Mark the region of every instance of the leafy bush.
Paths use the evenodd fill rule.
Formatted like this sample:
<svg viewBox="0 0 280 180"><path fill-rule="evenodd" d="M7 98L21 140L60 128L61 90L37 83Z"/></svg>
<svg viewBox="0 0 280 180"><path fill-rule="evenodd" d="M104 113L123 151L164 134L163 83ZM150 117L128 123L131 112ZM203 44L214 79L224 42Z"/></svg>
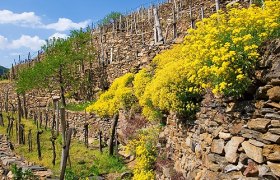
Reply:
<svg viewBox="0 0 280 180"><path fill-rule="evenodd" d="M13 163L11 170L13 174L13 179L16 180L28 179L29 180L35 180L40 179L34 175L31 170L29 170L23 171L21 167L20 168L16 166L18 165L14 164Z"/></svg>
<svg viewBox="0 0 280 180"><path fill-rule="evenodd" d="M124 165L123 160L116 156L109 156L108 153L99 153L95 158L93 162L93 164L90 170L92 174L96 176L107 173L111 173L122 172L126 170L126 168Z"/></svg>
<svg viewBox="0 0 280 180"><path fill-rule="evenodd" d="M70 169L67 168L65 174L65 180L79 180L79 179L75 173Z"/></svg>

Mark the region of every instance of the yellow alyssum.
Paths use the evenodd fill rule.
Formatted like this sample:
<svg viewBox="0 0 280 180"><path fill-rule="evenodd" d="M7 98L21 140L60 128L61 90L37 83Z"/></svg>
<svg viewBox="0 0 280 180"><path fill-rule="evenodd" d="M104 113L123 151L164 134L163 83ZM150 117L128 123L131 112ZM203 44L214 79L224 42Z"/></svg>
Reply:
<svg viewBox="0 0 280 180"><path fill-rule="evenodd" d="M136 98L133 92L132 86L132 82L134 78L134 74L130 73L128 73L123 76L116 79L115 80L107 91L103 93L95 103L86 108L87 113L88 112L94 112L101 116L112 116L116 113L121 109L127 110L128 109L135 103L136 99Z"/></svg>
<svg viewBox="0 0 280 180"><path fill-rule="evenodd" d="M227 12L220 11L201 21L196 24L197 29L190 29L182 44L174 45L174 47L159 54L155 57L150 68L141 70L132 80L134 82L127 86L118 86L117 90L112 87L100 97L100 99L92 106L87 109L90 111L94 111L102 115L111 115L116 112L119 108L124 108L126 100L132 99L141 105L143 114L150 119L154 119L162 117L162 113L172 111L184 114L189 114L195 112L199 99L200 93L206 90L211 90L216 94L221 94L229 96L239 96L243 94L251 83L251 77L256 65L256 62L259 56L258 48L262 42L270 38L279 37L280 31L280 2L267 0L263 7L252 6L248 8L242 8L237 5L227 10ZM115 80L120 84L119 79ZM128 100L128 104L132 103ZM132 77L134 75L128 74Z"/></svg>
<svg viewBox="0 0 280 180"><path fill-rule="evenodd" d="M159 128L155 127L151 127L148 129L143 129L139 131L138 137L128 142L126 146L126 150L131 153L135 155L136 161L133 171L134 177L133 175L133 180L151 180L155 179L155 175L153 171L153 166L156 160L157 155L157 151L156 146L158 138Z"/></svg>

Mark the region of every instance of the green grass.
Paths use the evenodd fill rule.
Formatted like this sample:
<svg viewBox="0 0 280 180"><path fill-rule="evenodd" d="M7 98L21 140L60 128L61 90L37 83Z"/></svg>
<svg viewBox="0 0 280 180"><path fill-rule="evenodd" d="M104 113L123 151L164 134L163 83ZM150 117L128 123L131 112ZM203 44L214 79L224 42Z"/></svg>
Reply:
<svg viewBox="0 0 280 180"><path fill-rule="evenodd" d="M70 153L71 167L71 171L79 177L86 177L90 175L98 175L112 173L120 173L125 171L126 169L122 160L117 157L110 157L104 148L104 153L102 154L97 150L91 150L85 147L83 143L76 140L72 140L71 143ZM42 158L40 161L38 158L36 139L36 126L33 122L33 120L27 120L23 119L22 122L25 126L26 142L27 140L27 134L29 129L32 129L33 152L28 152L28 145L20 145L16 144L15 129L15 125L13 131L13 135L11 135L11 139L15 147L15 152L23 157L27 160L36 164L42 165L46 167L51 169L55 175L59 175L59 169L62 149L61 142L61 136L58 137L56 141L56 153L57 157L55 166L52 165L52 157L53 159L52 151L52 147L50 139L51 137L51 130L42 130L45 131L41 135L41 146ZM5 127L0 127L0 134L6 134L6 129L8 122L5 112L4 115L4 119ZM69 169L69 163L68 166Z"/></svg>
<svg viewBox="0 0 280 180"><path fill-rule="evenodd" d="M75 103L71 103L67 104L66 109L72 111L84 111L87 107L93 103L94 102L86 101L88 102L77 103L79 104Z"/></svg>

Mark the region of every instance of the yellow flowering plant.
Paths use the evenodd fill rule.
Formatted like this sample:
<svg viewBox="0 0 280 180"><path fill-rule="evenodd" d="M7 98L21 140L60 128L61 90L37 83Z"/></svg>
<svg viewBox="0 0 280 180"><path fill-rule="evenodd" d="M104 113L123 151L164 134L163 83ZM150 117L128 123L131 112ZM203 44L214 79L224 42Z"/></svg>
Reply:
<svg viewBox="0 0 280 180"><path fill-rule="evenodd" d="M155 175L153 171L153 167L156 160L157 155L157 151L156 147L158 139L159 128L153 127L152 127L148 129L142 129L139 133L137 137L129 142L126 146L126 150L131 153L135 155L136 161L133 171L134 177L133 175L133 180L150 180L155 179Z"/></svg>
<svg viewBox="0 0 280 180"><path fill-rule="evenodd" d="M132 82L134 78L134 74L130 73L128 73L116 79L115 80L107 91L100 95L99 99L93 104L86 108L87 112L94 112L101 116L106 117L112 116L116 113L121 109L126 110L130 109L133 104L135 103L136 99L136 98L133 92L132 86Z"/></svg>
<svg viewBox="0 0 280 180"><path fill-rule="evenodd" d="M211 90L215 94L220 94L228 96L240 97L252 83L252 78L259 56L258 49L262 42L272 38L279 37L280 33L280 1L267 0L262 7L252 6L246 9L237 5L230 7L226 12L220 11L201 21L196 24L197 29L190 29L182 44L174 45L174 47L159 54L155 57L152 64L152 68L143 69L132 78L132 86L119 86L118 90L114 90L112 87L100 97L96 104L88 108L100 114L111 114L124 106L125 99L131 99L142 106L142 113L149 119L158 119L162 117L162 113L172 111L189 116L195 113L199 106L200 94L207 90ZM120 81L116 78L116 83ZM128 76L134 76L130 73ZM131 101L129 101L128 106L129 107Z"/></svg>

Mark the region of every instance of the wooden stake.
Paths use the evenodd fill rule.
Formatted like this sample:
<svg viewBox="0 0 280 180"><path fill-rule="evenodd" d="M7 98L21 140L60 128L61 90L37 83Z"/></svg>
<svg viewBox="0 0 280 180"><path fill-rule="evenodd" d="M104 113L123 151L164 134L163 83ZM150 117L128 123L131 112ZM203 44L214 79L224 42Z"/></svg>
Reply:
<svg viewBox="0 0 280 180"><path fill-rule="evenodd" d="M118 113L114 115L113 120L112 126L111 129L111 136L109 142L109 155L113 156L111 155L113 155L114 147L114 141L115 133L119 117L119 114Z"/></svg>
<svg viewBox="0 0 280 180"><path fill-rule="evenodd" d="M62 149L64 150L62 151L65 151L64 155L66 156L62 157L62 165L60 177L60 180L64 180L64 178L66 167L67 161L69 154L70 146L71 142L72 128L70 128L68 132L67 137L66 147Z"/></svg>

